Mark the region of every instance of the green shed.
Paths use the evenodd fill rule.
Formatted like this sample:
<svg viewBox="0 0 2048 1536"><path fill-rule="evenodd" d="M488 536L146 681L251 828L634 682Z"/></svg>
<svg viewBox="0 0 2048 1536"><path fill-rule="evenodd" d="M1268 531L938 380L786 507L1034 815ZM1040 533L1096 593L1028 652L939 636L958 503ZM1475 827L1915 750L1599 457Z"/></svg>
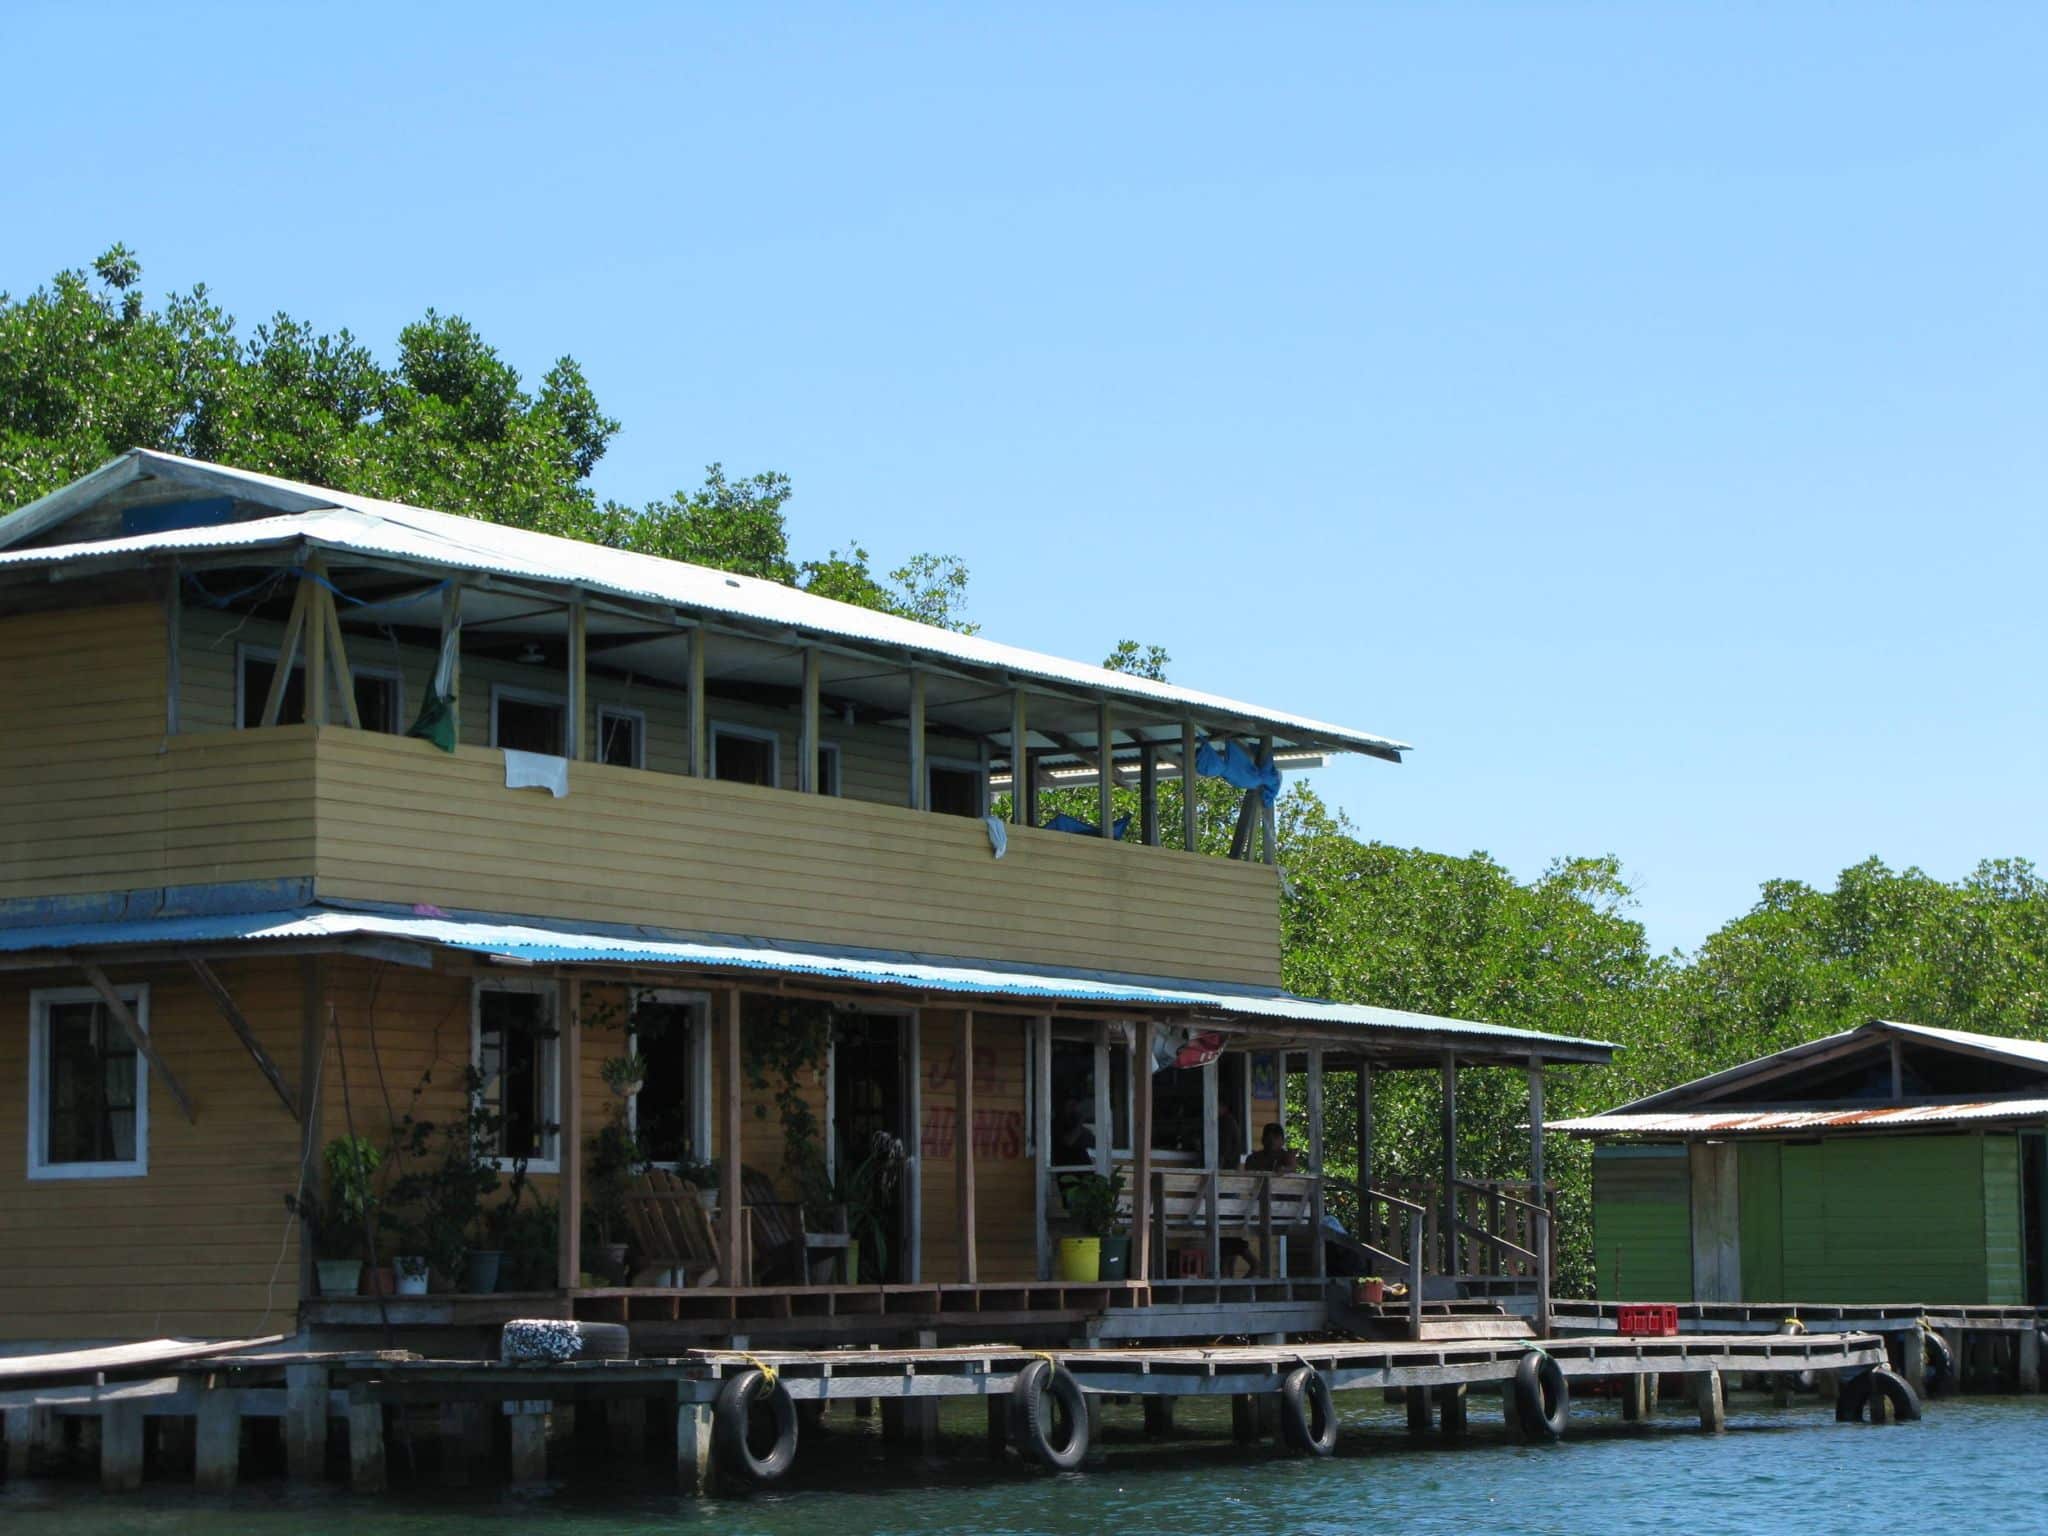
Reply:
<svg viewBox="0 0 2048 1536"><path fill-rule="evenodd" d="M1595 1283L1602 1299L1859 1303L2040 1304L2047 1300L2048 1045L1880 1020L1595 1115L1550 1126L1594 1142Z"/></svg>

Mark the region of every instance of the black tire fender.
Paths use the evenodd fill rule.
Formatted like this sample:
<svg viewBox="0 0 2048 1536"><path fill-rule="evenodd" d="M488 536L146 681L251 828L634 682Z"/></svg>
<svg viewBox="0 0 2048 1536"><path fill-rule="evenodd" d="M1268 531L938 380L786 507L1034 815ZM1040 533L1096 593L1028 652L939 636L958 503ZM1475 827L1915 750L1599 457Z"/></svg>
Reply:
<svg viewBox="0 0 2048 1536"><path fill-rule="evenodd" d="M721 1470L743 1483L765 1485L780 1479L793 1463L799 1440L798 1416L788 1388L756 1367L729 1377L721 1387L713 1407L713 1447ZM764 1453L757 1453L750 1441L751 1412L764 1395L775 1429L774 1444Z"/></svg>
<svg viewBox="0 0 2048 1536"><path fill-rule="evenodd" d="M1525 1351L1517 1366L1512 1385L1522 1435L1531 1440L1558 1440L1562 1435L1569 1412L1569 1388L1562 1370L1550 1356L1537 1350Z"/></svg>
<svg viewBox="0 0 2048 1536"><path fill-rule="evenodd" d="M1912 1389L1901 1376L1886 1367L1872 1367L1842 1379L1837 1397L1836 1415L1838 1422L1861 1422L1873 1397L1882 1396L1889 1402L1895 1422L1912 1422L1921 1419L1921 1404Z"/></svg>
<svg viewBox="0 0 2048 1536"><path fill-rule="evenodd" d="M1928 1395L1933 1395L1949 1386L1954 1381L1955 1369L1954 1352L1944 1337L1935 1329L1923 1327L1925 1362L1925 1373L1921 1388Z"/></svg>
<svg viewBox="0 0 2048 1536"><path fill-rule="evenodd" d="M1026 1458L1054 1471L1072 1471L1081 1466L1089 1450L1088 1413L1081 1388L1071 1372L1058 1369L1051 1361L1039 1359L1019 1371L1011 1389L1008 1414L1010 1440ZM1060 1419L1065 1421L1065 1439L1059 1439Z"/></svg>
<svg viewBox="0 0 2048 1536"><path fill-rule="evenodd" d="M1339 1429L1332 1396L1327 1380L1305 1363L1288 1373L1281 1384L1281 1421L1286 1443L1295 1450L1326 1457L1334 1453Z"/></svg>

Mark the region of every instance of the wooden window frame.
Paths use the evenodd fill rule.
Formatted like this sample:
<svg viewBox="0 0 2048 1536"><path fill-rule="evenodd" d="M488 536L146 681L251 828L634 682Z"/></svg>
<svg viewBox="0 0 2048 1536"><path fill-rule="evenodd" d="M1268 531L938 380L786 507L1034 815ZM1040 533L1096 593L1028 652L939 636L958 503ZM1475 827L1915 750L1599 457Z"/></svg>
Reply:
<svg viewBox="0 0 2048 1536"><path fill-rule="evenodd" d="M30 1182L143 1178L148 1175L148 1110L149 1064L139 1051L136 1055L135 1158L118 1162L52 1163L48 1160L48 1090L51 1005L83 1002L105 1003L96 988L37 988L30 993L30 1051L29 1055L26 1177ZM115 992L129 1006L143 1035L149 1034L149 987L147 982L115 986Z"/></svg>
<svg viewBox="0 0 2048 1536"><path fill-rule="evenodd" d="M648 718L645 711L637 708L601 704L596 707L596 733L593 745L593 760L604 766L604 748L607 720L614 718L631 720L636 724L634 761L624 766L643 771L646 767Z"/></svg>
<svg viewBox="0 0 2048 1536"><path fill-rule="evenodd" d="M546 1159L536 1154L525 1159L528 1174L555 1175L560 1174L563 1130L560 1125L562 1077L557 984L551 981L491 978L473 982L468 1063L471 1068L481 1071L481 1022L482 1000L487 992L530 994L544 997L550 1027L558 1032L554 1039L538 1041L538 1048L545 1053L545 1120L555 1128L544 1137L550 1154ZM500 1155L490 1160L500 1172L510 1172L519 1159ZM481 1103L479 1097L472 1096L472 1106Z"/></svg>
<svg viewBox="0 0 2048 1536"><path fill-rule="evenodd" d="M246 665L250 660L266 662L275 669L281 657L280 648L255 642L237 642L235 649L234 717L236 729L257 729L261 726L244 724L249 706L245 690ZM393 686L394 717L389 727L372 727L365 722L363 730L376 730L379 734L403 734L407 725L405 679L401 668L377 664L359 664L350 662L351 686L357 677L371 677L390 681ZM302 652L294 662L293 671L304 672L306 663ZM256 701L259 712L264 701Z"/></svg>
<svg viewBox="0 0 2048 1536"><path fill-rule="evenodd" d="M711 993L675 988L647 988L634 992L626 1033L627 1055L638 1055L638 1032L631 1022L640 1004L647 1002L668 1006L686 1006L692 1009L688 1044L693 1078L689 1111L692 1144L703 1153L711 1150L713 1129L711 1084L712 1064ZM627 1103L627 1127L637 1135L639 1098L637 1092ZM681 1166L673 1161L651 1161L648 1166L674 1172ZM705 1155L698 1160L709 1163L712 1159Z"/></svg>
<svg viewBox="0 0 2048 1536"><path fill-rule="evenodd" d="M713 720L708 727L709 747L706 764L707 776L712 780L722 782L739 782L720 779L717 769L718 742L722 736L767 743L770 749L771 782L765 787L782 788L780 756L781 733L775 729Z"/></svg>
<svg viewBox="0 0 2048 1536"><path fill-rule="evenodd" d="M986 763L982 760L942 756L928 756L925 763L926 783L926 805L931 806L935 800L931 790L931 775L936 770L960 772L974 776L978 784L978 809L975 814L984 817L988 815L991 798L989 787L989 775Z"/></svg>
<svg viewBox="0 0 2048 1536"><path fill-rule="evenodd" d="M490 688L489 729L488 743L492 749L499 749L498 705L501 698L532 704L552 705L561 711L563 726L563 746L568 747L575 724L568 717L568 701L565 693L532 688L517 684L493 683ZM544 755L567 756L566 750L562 753Z"/></svg>

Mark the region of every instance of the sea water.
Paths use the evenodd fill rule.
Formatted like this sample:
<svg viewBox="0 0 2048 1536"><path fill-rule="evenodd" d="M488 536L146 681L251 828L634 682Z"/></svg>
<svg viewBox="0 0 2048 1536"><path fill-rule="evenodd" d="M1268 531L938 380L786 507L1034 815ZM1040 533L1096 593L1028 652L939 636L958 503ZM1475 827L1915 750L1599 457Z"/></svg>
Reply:
<svg viewBox="0 0 2048 1536"><path fill-rule="evenodd" d="M1135 1404L1107 1409L1101 1460L1083 1472L1055 1477L987 1459L979 1404L949 1404L935 1457L880 1445L872 1422L847 1418L806 1443L791 1479L774 1491L706 1501L668 1493L644 1458L574 1467L561 1480L531 1491L406 1489L375 1498L263 1481L221 1498L154 1482L138 1495L103 1496L88 1482L32 1481L0 1488L0 1531L9 1536L384 1536L634 1536L681 1531L759 1536L864 1536L868 1533L1172 1533L1577 1533L1677 1536L1910 1528L2048 1530L2048 1398L1959 1398L1931 1404L1922 1423L1883 1427L1835 1423L1830 1407L1807 1400L1785 1410L1736 1394L1725 1434L1702 1434L1691 1410L1668 1402L1650 1425L1623 1424L1612 1400L1576 1401L1563 1443L1524 1447L1505 1435L1493 1397L1473 1397L1470 1436L1454 1446L1408 1439L1403 1412L1370 1393L1339 1400L1345 1430L1337 1455L1326 1462L1233 1445L1226 1403L1183 1402L1173 1438L1147 1442Z"/></svg>

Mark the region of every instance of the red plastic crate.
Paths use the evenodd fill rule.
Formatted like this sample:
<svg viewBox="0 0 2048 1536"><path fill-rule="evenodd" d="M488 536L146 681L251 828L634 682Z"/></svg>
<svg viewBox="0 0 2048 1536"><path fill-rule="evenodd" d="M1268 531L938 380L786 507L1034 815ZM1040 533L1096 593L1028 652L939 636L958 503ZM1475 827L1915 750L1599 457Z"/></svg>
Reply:
<svg viewBox="0 0 2048 1536"><path fill-rule="evenodd" d="M1625 1336L1652 1337L1675 1336L1678 1332L1678 1309L1675 1304L1653 1303L1649 1304L1621 1304L1618 1309L1617 1332Z"/></svg>

